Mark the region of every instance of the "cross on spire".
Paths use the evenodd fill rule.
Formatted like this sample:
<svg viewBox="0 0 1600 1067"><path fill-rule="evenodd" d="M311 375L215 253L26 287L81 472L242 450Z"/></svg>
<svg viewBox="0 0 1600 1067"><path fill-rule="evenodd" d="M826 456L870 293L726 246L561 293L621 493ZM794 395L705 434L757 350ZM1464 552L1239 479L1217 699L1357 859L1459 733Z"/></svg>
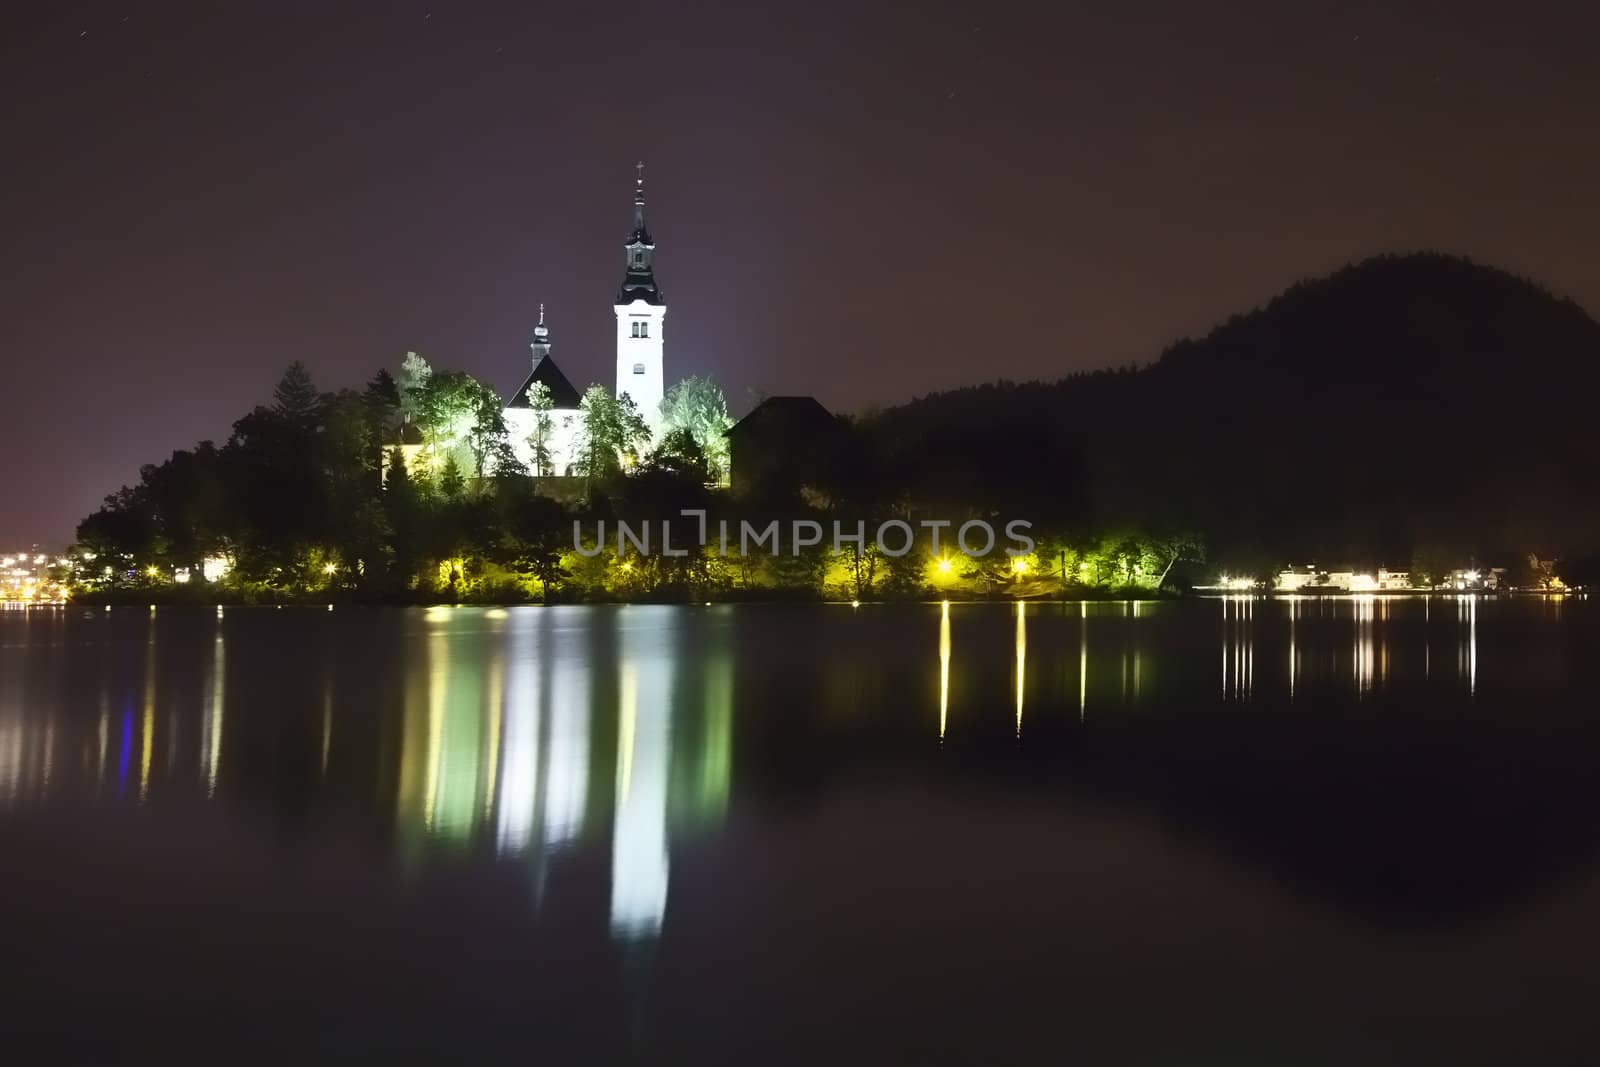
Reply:
<svg viewBox="0 0 1600 1067"><path fill-rule="evenodd" d="M636 186L642 190L644 165L642 160L636 163Z"/></svg>

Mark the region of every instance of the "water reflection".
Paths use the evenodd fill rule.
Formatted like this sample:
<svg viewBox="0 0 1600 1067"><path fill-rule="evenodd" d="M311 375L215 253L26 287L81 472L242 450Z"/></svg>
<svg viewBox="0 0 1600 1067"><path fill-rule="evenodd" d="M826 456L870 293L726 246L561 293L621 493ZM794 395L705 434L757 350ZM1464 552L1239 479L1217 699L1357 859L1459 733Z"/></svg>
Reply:
<svg viewBox="0 0 1600 1067"><path fill-rule="evenodd" d="M1016 604L1015 641L1015 685L1016 735L1020 738L1022 725L1026 668L1026 629L1025 604L1019 600Z"/></svg>
<svg viewBox="0 0 1600 1067"><path fill-rule="evenodd" d="M1249 699L1253 686L1253 633L1255 616L1256 598L1248 595L1222 597L1223 617L1224 621L1221 660L1222 693L1225 700L1241 701Z"/></svg>
<svg viewBox="0 0 1600 1067"><path fill-rule="evenodd" d="M484 854L524 865L540 902L545 877L560 875L569 854L609 855L608 929L622 939L654 936L666 921L671 849L681 835L714 830L728 815L735 761L736 609L592 608L404 612L377 669L322 636L308 636L289 669L268 655L275 633L306 632L313 624L292 613L149 614L142 608L74 617L68 642L60 618L18 619L0 653L0 806L7 808L76 787L105 802L150 805L264 794L273 806L291 789L306 807L357 795L407 870ZM918 689L937 660L938 732L946 742L953 686L970 701L971 736L1001 731L1030 745L1048 744L1076 704L1078 728L1114 728L1128 708L1216 702L1212 667L1220 650L1221 700L1243 702L1332 690L1381 701L1392 680L1431 676L1431 600L1376 597L1270 599L1236 595L1221 600L1221 633L1205 604L939 605L936 639L927 613L899 616ZM894 703L872 685L894 661L893 633L880 631L870 659L817 658L800 686L836 670L864 671L871 684L838 687L838 707L811 699L805 712L820 723L866 722ZM1437 639L1456 644L1458 671L1439 686L1478 694L1478 613L1512 609L1462 595L1440 615ZM316 626L341 635L363 625L358 613L318 613ZM953 661L953 615L962 613L963 660ZM1529 608L1555 626L1557 604L1538 602ZM1520 664L1492 658L1497 683ZM917 735L926 738L926 703L912 714ZM1185 612L1195 625L1170 628L1160 620ZM1252 666L1258 644L1268 668L1258 680ZM1092 676L1098 723L1086 722ZM1582 621L1585 603L1575 600L1566 613ZM303 770L306 783L280 781Z"/></svg>
<svg viewBox="0 0 1600 1067"><path fill-rule="evenodd" d="M1286 597L1289 618L1288 629L1288 648L1287 659L1288 689L1290 701L1294 700L1296 681L1299 667L1298 652L1296 641L1296 624L1299 618L1302 598L1295 596Z"/></svg>
<svg viewBox="0 0 1600 1067"><path fill-rule="evenodd" d="M619 656L618 755L610 926L614 935L625 940L655 935L659 931L665 910L669 866L666 833L669 768L671 743L672 631L663 618L671 609L647 608L618 613Z"/></svg>
<svg viewBox="0 0 1600 1067"><path fill-rule="evenodd" d="M506 695L500 802L498 808L496 842L500 852L517 855L528 850L535 824L537 803L541 724L539 660L532 615L520 612L512 624L510 641L512 646Z"/></svg>
<svg viewBox="0 0 1600 1067"><path fill-rule="evenodd" d="M154 732L156 672L156 656L157 652L155 610L152 606L150 613L151 617L147 627L146 654L145 658L141 723L139 796L142 801L147 799Z"/></svg>
<svg viewBox="0 0 1600 1067"><path fill-rule="evenodd" d="M1461 595L1456 597L1458 632L1458 673L1465 681L1468 692L1475 695L1477 678L1477 629L1478 597L1470 595Z"/></svg>
<svg viewBox="0 0 1600 1067"><path fill-rule="evenodd" d="M1354 644L1352 656L1353 683L1358 694L1365 694L1372 690L1374 682L1374 617L1376 597L1369 595L1359 595L1352 598L1352 614L1354 625Z"/></svg>
<svg viewBox="0 0 1600 1067"><path fill-rule="evenodd" d="M549 676L550 724L548 738L548 763L545 778L543 840L546 847L561 846L577 837L584 823L589 785L590 746L590 663L576 648L565 647L577 643L569 630L565 642L557 640L550 654L540 660L540 677Z"/></svg>
<svg viewBox="0 0 1600 1067"><path fill-rule="evenodd" d="M939 634L939 736L942 742L946 733L948 712L949 675L951 652L950 627L950 602L942 601Z"/></svg>
<svg viewBox="0 0 1600 1067"><path fill-rule="evenodd" d="M219 607L207 673L206 696L203 709L200 749L200 763L205 777L208 795L215 794L220 760L224 712L224 694L226 663L221 611Z"/></svg>
<svg viewBox="0 0 1600 1067"><path fill-rule="evenodd" d="M1080 723L1086 719L1087 684L1088 678L1088 602L1079 602L1080 626L1080 646L1078 670L1078 704Z"/></svg>

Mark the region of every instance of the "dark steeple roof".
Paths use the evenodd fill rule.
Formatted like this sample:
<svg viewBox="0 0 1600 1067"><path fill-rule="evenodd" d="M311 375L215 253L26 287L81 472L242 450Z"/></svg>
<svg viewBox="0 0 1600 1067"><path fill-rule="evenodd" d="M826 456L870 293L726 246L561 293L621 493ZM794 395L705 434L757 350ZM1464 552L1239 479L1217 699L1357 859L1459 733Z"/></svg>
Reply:
<svg viewBox="0 0 1600 1067"><path fill-rule="evenodd" d="M527 394L532 384L539 381L550 391L553 409L571 409L579 407L580 397L578 392L549 355L551 347L549 330L544 321L544 307L541 303L538 325L534 329L534 340L530 345L533 355L532 370L528 377L509 399L507 408L527 408L531 406Z"/></svg>
<svg viewBox="0 0 1600 1067"><path fill-rule="evenodd" d="M637 164L637 173L634 206L633 230L626 245L627 257L625 278L619 290L616 303L623 306L639 299L653 306L662 306L665 300L653 276L653 254L655 245L646 225L642 171L643 162Z"/></svg>

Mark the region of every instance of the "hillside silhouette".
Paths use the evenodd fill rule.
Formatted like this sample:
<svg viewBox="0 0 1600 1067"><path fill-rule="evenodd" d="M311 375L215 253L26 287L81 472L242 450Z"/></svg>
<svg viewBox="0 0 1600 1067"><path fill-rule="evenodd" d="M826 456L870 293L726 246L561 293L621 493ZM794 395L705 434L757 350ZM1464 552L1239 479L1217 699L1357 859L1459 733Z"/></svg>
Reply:
<svg viewBox="0 0 1600 1067"><path fill-rule="evenodd" d="M1293 286L1252 312L1231 318L1202 338L1180 340L1147 367L1086 373L1054 382L999 383L931 395L874 416L864 426L893 465L912 468L935 462L950 485L974 487L990 506L1060 511L1084 525L1187 529L1204 535L1216 562L1260 568L1300 559L1401 564L1422 553L1481 559L1590 553L1600 536L1600 502L1593 489L1600 434L1585 408L1600 385L1600 326L1581 307L1515 275L1444 254L1384 255Z"/></svg>

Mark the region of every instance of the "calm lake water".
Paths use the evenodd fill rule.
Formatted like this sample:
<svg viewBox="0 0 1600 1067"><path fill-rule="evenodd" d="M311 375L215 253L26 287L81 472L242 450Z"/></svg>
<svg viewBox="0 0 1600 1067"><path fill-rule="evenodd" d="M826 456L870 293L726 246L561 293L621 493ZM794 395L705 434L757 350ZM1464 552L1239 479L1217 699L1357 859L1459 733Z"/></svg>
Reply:
<svg viewBox="0 0 1600 1067"><path fill-rule="evenodd" d="M1590 601L1432 598L998 605L143 610L66 608L0 613L0 1054L9 1062L104 1062L155 1047L184 1062L316 1062L373 1051L475 1063L763 1062L1350 1063L1592 1062L1599 1056L1600 852L1600 606Z"/></svg>

